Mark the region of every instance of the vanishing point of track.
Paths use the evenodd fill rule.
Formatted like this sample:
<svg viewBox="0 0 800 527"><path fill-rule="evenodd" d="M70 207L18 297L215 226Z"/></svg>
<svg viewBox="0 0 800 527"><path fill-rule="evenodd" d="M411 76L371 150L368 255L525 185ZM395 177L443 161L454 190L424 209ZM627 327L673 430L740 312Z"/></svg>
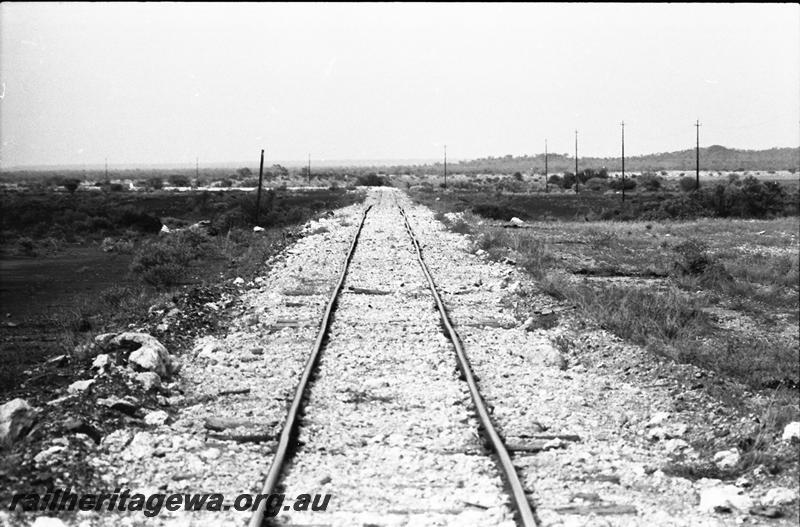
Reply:
<svg viewBox="0 0 800 527"><path fill-rule="evenodd" d="M403 208L395 201L395 205L403 219L405 230L416 254L416 259L425 278L439 313L441 325L455 350L456 362L462 380L466 382L472 403L479 422L479 428L500 472L506 491L511 498L517 523L524 527L534 527L537 523L521 482L502 439L491 421L490 414L481 394L461 340L452 324L432 276L425 262L422 247ZM312 379L318 366L321 353L326 344L332 318L363 229L373 205L364 210L343 262L337 283L329 299L320 324L319 331L302 373L286 417L275 453L261 490L261 494L270 494L275 492L287 464L291 457L299 426L299 421ZM250 527L261 527L265 521L265 505L263 501L250 519Z"/></svg>

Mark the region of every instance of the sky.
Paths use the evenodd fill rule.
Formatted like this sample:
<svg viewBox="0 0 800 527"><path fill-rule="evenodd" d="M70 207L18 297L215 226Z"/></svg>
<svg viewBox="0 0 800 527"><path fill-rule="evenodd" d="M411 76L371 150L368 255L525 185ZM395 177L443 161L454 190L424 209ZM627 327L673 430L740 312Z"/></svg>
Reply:
<svg viewBox="0 0 800 527"><path fill-rule="evenodd" d="M541 153L547 139L549 152L572 153L577 129L580 155L619 156L621 120L625 120L626 156L693 148L696 118L700 120L700 144L752 149L800 146L800 6L793 4L375 4L10 3L0 3L0 168L49 165L148 165L256 161L263 147L270 160L437 159L446 143L449 159Z"/></svg>

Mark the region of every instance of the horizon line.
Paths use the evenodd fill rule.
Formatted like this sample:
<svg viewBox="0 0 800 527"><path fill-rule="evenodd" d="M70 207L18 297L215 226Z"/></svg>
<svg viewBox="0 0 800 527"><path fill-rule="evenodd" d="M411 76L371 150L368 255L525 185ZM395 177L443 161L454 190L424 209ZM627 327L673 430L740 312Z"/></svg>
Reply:
<svg viewBox="0 0 800 527"><path fill-rule="evenodd" d="M402 166L425 165L442 163L442 158L317 158L311 156L312 166L316 160L316 167L341 168L352 166L368 167L373 166ZM106 162L56 164L24 164L5 167L0 159L0 172L9 171L77 170L95 170L105 168ZM108 164L108 168L125 169L188 169L197 167L195 162L167 162L145 163L125 162ZM522 154L486 155L482 157L456 157L447 159L452 163L467 162L488 159L518 158L543 156L544 151L533 154ZM200 167L205 169L217 168L247 167L248 163L259 164L255 161L210 161ZM721 147L731 151L763 152L771 150L790 149L800 150L800 146L776 146L759 149L735 148L717 144L701 147L701 150L716 147ZM290 168L307 166L308 158L289 160L283 159L269 160L270 165L282 165ZM625 156L627 160L655 155L672 154L695 150L694 146L687 149ZM620 155L611 156L581 155L578 159L621 159ZM571 153L548 152L548 156L573 157Z"/></svg>

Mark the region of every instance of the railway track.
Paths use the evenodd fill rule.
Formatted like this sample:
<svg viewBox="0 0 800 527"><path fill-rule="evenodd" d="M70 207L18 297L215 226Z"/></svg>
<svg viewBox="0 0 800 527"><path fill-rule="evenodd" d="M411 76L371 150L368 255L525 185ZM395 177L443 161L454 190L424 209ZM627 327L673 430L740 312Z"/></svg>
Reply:
<svg viewBox="0 0 800 527"><path fill-rule="evenodd" d="M459 337L454 328L424 258L423 249L401 205L384 190L376 202L365 209L341 267L341 273L325 309L320 328L293 397L274 457L260 492L312 492L323 483L330 483L333 493L328 512L282 511L281 516L293 525L327 524L336 525L403 525L408 524L534 526L537 522L503 440L495 429ZM250 527L268 525L272 516L263 504L250 519Z"/></svg>

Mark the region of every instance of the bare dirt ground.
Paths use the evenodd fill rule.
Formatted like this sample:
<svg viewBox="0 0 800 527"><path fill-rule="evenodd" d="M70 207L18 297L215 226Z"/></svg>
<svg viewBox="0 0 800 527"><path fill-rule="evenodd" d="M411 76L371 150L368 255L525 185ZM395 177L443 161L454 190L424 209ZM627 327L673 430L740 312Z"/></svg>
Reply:
<svg viewBox="0 0 800 527"><path fill-rule="evenodd" d="M404 206L492 410L494 421L505 438L542 525L796 525L798 521L798 442L779 443L796 460L779 468L757 465L735 481L677 476L664 469L679 460L706 456L692 444L714 440L727 449L740 430L757 427L758 416L725 405L696 383L709 377L699 368L665 362L577 319L569 306L538 291L536 283L511 263L497 263L474 253L468 237L448 231L429 208L412 204L400 190L374 188L366 201L376 206L367 223L335 322L331 346L323 351L323 370L314 389L303 441L316 463L303 473L303 456L287 478L287 495L306 493L332 494L327 511L280 518L277 524L392 525L507 525L509 520L494 468L470 431L474 423L455 376L453 352L436 328L437 318L411 254L395 201ZM173 357L176 372L135 404L116 430L95 442L80 427L50 439L29 463L57 486L72 485L68 464L77 461L92 467L91 477L81 485L89 493L121 487L144 493L222 493L228 506L237 494L259 492L285 412L364 205L353 205L305 226L305 236L269 263L269 271L206 310L227 324L225 332L197 337L190 353ZM151 519L141 513L82 512L59 516L68 525L245 525L248 512L162 512ZM113 365L81 376L97 385L71 394L65 386L48 407L107 404L110 394L97 391L109 374L134 379L123 365ZM549 322L538 329L518 319L516 305L522 296ZM0 498L0 523L27 524L43 513L6 513L9 495ZM377 289L386 294L359 294L356 287ZM776 489L784 489L789 498L775 499ZM746 390L732 382L726 389Z"/></svg>

